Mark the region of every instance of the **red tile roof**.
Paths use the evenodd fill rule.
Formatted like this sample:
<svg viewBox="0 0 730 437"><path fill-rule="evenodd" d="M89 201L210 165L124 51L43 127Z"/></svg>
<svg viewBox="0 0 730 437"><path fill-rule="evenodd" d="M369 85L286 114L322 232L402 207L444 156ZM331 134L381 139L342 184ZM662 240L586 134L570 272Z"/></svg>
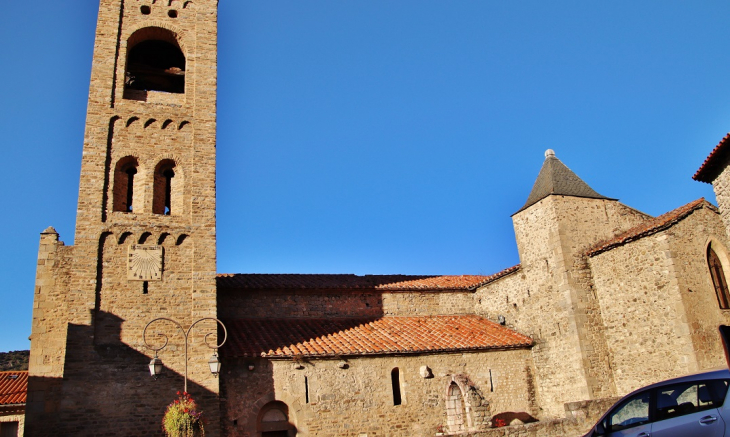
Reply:
<svg viewBox="0 0 730 437"><path fill-rule="evenodd" d="M598 243L587 250L586 255L591 257L614 248L667 229L687 217L696 210L707 207L716 212L718 210L703 198L701 198L655 218L650 219L639 225L634 227L623 233L619 234L612 238Z"/></svg>
<svg viewBox="0 0 730 437"><path fill-rule="evenodd" d="M262 356L272 358L353 356L487 350L526 348L533 344L532 339L482 317L471 315L455 316L387 317L376 319L241 319L225 321L229 334L228 340L221 350L222 356L237 357L255 357Z"/></svg>
<svg viewBox="0 0 730 437"><path fill-rule="evenodd" d="M407 291L416 290L429 291L462 290L473 291L479 287L514 272L521 266L517 265L489 276L479 275L450 275L444 276L432 275L428 276L400 275L371 275L359 276L351 274L219 274L217 278L218 288L241 289L321 289Z"/></svg>
<svg viewBox="0 0 730 437"><path fill-rule="evenodd" d="M28 371L4 371L0 373L0 405L23 404L26 402L27 387L28 381Z"/></svg>
<svg viewBox="0 0 730 437"><path fill-rule="evenodd" d="M719 170L722 170L718 167L721 165L721 157L727 154L730 142L730 133L728 133L711 152L702 165L693 176L693 179L702 182L711 183Z"/></svg>

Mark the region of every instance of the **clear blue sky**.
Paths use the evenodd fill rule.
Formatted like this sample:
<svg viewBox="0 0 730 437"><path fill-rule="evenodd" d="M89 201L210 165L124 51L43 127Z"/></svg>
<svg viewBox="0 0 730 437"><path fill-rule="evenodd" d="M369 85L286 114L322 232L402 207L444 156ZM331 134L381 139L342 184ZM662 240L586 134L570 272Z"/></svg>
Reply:
<svg viewBox="0 0 730 437"><path fill-rule="evenodd" d="M727 31L730 1L460 1L397 0L307 1L221 0L219 23L218 190L218 271L227 273L490 274L519 262L510 217L525 201L548 148L598 192L655 216L702 196L714 202L711 186L690 180L707 155L730 128L730 38ZM4 163L0 178L5 198L0 221L4 249L0 254L0 351L28 348L39 232L52 224L67 244L73 244L79 170L98 0L0 2L0 136Z"/></svg>

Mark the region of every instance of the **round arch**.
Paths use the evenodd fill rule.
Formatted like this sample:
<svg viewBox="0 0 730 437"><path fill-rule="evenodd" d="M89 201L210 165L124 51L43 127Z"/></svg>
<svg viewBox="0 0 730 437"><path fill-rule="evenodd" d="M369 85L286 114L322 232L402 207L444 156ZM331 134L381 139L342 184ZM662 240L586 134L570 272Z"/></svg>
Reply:
<svg viewBox="0 0 730 437"><path fill-rule="evenodd" d="M151 91L159 91L178 94L185 93L186 56L177 34L166 28L153 26L139 29L130 35L127 41L127 49L124 85L126 90Z"/></svg>
<svg viewBox="0 0 730 437"><path fill-rule="evenodd" d="M119 212L133 212L133 207L134 201L138 196L134 196L134 180L139 168L139 162L136 156L128 155L118 160L114 168L113 178L112 199L112 210Z"/></svg>
<svg viewBox="0 0 730 437"><path fill-rule="evenodd" d="M260 408L256 420L256 435L260 437L292 437L296 435L296 429L292 424L289 417L289 407L282 401L275 400L267 403Z"/></svg>

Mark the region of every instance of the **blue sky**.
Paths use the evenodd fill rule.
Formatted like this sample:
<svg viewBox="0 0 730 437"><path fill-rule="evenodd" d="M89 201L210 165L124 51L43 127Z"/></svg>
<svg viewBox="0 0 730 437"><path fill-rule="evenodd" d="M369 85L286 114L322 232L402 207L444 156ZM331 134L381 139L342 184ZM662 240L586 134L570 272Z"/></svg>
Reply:
<svg viewBox="0 0 730 437"><path fill-rule="evenodd" d="M221 0L219 10L218 179L218 271L227 273L490 274L519 263L510 216L524 204L548 148L598 192L655 216L702 196L715 202L711 187L690 178L730 127L730 39L726 32L730 2L642 1L407 1L403 0L301 1ZM5 248L0 255L0 351L28 349L39 232L52 224L67 244L72 244L97 0L69 0L62 2L0 2L0 135L5 164L0 175L5 201L0 227Z"/></svg>

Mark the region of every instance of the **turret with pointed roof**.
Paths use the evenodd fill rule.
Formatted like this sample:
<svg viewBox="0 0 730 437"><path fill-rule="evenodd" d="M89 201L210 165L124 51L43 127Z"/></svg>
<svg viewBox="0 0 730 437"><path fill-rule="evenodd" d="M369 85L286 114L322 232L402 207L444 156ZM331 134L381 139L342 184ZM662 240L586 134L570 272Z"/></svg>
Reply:
<svg viewBox="0 0 730 437"><path fill-rule="evenodd" d="M546 197L550 195L558 195L599 199L616 200L604 196L598 193L594 190L556 157L555 153L552 149L548 149L545 153L545 160L532 189L524 206L518 212L523 211Z"/></svg>
<svg viewBox="0 0 730 437"><path fill-rule="evenodd" d="M541 383L541 395L553 399L563 399L566 393L573 393L573 397L587 399L611 396L615 387L611 370L608 365L607 346L601 330L602 323L593 308L597 305L593 297L584 254L587 248L641 223L651 217L598 193L559 160L553 150L547 150L542 167L524 206L512 216L520 259L520 271L529 290L530 305L544 315L534 321L534 331L538 340L550 336L551 349L535 353L536 374ZM553 374L571 374L570 380L554 379Z"/></svg>

